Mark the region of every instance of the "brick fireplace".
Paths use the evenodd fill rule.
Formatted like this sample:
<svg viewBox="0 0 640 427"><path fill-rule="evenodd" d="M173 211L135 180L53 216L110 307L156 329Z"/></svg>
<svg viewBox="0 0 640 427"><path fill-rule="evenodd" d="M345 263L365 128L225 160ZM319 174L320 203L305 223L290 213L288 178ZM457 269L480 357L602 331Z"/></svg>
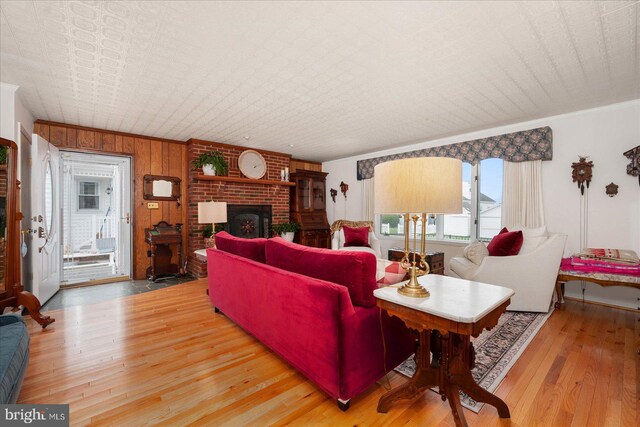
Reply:
<svg viewBox="0 0 640 427"><path fill-rule="evenodd" d="M271 223L281 223L289 220L289 187L277 185L240 182L227 182L203 180L197 178L201 170L189 171L188 197L188 225L189 235L187 248L188 272L198 278L207 276L206 263L199 261L192 252L205 247L202 233L206 225L198 223L197 207L199 202L214 200L214 201L225 202L229 205L264 206L271 206ZM188 141L189 165L199 155L207 151L216 150L222 152L229 163L229 177L243 177L238 168L238 156L248 148L200 140L192 139ZM291 156L287 154L257 150L262 154L267 163L267 172L263 180L280 181L280 171L285 167L290 167ZM229 231L231 225L227 224L225 228Z"/></svg>

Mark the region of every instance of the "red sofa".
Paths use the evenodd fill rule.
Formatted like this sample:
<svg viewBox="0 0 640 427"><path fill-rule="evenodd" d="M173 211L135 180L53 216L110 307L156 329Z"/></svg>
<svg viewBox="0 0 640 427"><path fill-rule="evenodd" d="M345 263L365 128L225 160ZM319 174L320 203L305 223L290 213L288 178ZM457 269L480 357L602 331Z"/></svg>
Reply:
<svg viewBox="0 0 640 427"><path fill-rule="evenodd" d="M335 251L308 247L288 242L281 238L265 239L240 239L221 231L216 236L217 249L207 249L209 294L212 303L215 307L302 373L326 393L337 400L341 409L347 410L350 399L367 389L413 353L415 340L412 335L399 319L390 317L375 306L375 299L372 293L377 286L375 278L376 260L372 254L361 252Z"/></svg>

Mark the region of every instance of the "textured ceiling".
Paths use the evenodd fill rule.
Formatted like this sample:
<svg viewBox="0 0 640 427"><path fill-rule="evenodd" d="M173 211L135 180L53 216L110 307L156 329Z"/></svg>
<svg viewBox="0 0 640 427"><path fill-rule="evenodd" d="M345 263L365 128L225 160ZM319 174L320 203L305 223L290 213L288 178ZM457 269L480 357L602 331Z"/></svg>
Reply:
<svg viewBox="0 0 640 427"><path fill-rule="evenodd" d="M37 118L127 132L184 140L191 137L292 153L296 157L322 161L393 146L632 99L640 98L639 32L640 7L638 1L572 2L295 2L196 2L0 1L0 80L18 85L27 107Z"/></svg>

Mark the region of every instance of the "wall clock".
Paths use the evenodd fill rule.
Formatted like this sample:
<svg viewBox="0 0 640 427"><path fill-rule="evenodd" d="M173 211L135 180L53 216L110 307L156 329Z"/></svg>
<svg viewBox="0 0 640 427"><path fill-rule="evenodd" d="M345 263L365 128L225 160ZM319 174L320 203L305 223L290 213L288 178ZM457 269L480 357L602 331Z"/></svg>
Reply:
<svg viewBox="0 0 640 427"><path fill-rule="evenodd" d="M267 168L266 162L263 156L258 152L254 150L245 150L240 155L238 159L238 166L241 172L247 177L253 179L260 179L265 175Z"/></svg>

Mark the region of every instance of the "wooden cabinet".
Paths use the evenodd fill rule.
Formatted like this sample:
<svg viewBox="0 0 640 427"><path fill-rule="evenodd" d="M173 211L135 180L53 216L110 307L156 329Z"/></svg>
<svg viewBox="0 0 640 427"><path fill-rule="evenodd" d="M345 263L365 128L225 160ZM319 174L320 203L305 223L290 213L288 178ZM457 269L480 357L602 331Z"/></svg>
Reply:
<svg viewBox="0 0 640 427"><path fill-rule="evenodd" d="M294 184L291 190L290 211L291 220L300 224L300 231L296 234L295 241L303 245L324 248L330 248L330 233L329 226L326 214L326 173L314 171L302 170L298 170L289 177Z"/></svg>
<svg viewBox="0 0 640 427"><path fill-rule="evenodd" d="M430 274L444 275L444 252L427 252L425 259L430 268ZM388 251L388 259L391 261L401 262L404 255L404 250L400 248L393 248ZM409 255L411 261L413 258L413 251ZM416 254L416 259L420 259L418 254Z"/></svg>

